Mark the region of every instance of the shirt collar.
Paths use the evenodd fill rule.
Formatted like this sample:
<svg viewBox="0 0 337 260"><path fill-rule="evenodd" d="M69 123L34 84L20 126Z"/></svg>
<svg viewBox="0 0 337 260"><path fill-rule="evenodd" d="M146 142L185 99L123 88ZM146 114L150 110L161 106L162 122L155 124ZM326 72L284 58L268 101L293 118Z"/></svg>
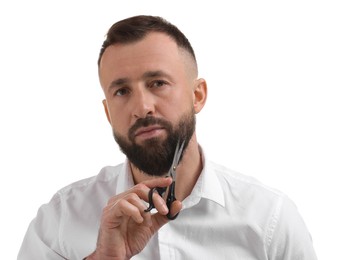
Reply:
<svg viewBox="0 0 337 260"><path fill-rule="evenodd" d="M117 194L119 194L131 188L135 185L134 183L132 174L129 161L126 158L124 164L122 164L122 167L119 174L118 175L116 191Z"/></svg>
<svg viewBox="0 0 337 260"><path fill-rule="evenodd" d="M217 175L215 171L212 169L211 164L207 159L207 157L200 145L199 147L202 158L203 165L203 169L191 193L183 202L183 207L186 208L190 207L198 203L200 200L202 198L213 201L225 208L225 204L224 193Z"/></svg>

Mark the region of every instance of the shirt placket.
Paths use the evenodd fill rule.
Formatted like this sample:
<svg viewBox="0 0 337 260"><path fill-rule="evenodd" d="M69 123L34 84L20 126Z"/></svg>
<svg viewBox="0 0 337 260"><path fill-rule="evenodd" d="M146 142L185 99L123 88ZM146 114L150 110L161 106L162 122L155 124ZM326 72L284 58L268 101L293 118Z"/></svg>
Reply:
<svg viewBox="0 0 337 260"><path fill-rule="evenodd" d="M169 223L165 225L158 231L158 243L159 249L160 259L164 260L168 259L173 260L177 259L175 255L175 250L173 244L174 246L173 240L174 242L174 236L171 228L169 224Z"/></svg>

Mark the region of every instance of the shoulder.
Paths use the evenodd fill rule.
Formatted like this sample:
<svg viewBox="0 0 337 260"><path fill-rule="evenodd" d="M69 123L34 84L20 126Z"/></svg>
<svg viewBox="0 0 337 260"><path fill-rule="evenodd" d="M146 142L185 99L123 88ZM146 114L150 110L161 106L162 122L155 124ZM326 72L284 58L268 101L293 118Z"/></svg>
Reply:
<svg viewBox="0 0 337 260"><path fill-rule="evenodd" d="M268 253L272 259L316 259L312 244L311 237L303 220L294 202L284 193L276 189L264 184L255 178L232 170L218 164L212 162L208 162L208 168L217 176L222 187L227 209L234 217L243 218L257 226L261 230Z"/></svg>
<svg viewBox="0 0 337 260"><path fill-rule="evenodd" d="M60 189L57 193L62 196L76 192L84 192L99 186L103 187L108 185L111 186L115 186L114 183L116 183L120 177L124 174L124 164L118 164L120 165L112 166L107 166L101 169L99 173L97 175L77 181L70 184Z"/></svg>
<svg viewBox="0 0 337 260"><path fill-rule="evenodd" d="M215 163L211 161L207 161L207 166L208 170L214 173L217 177L223 188L224 192L231 192L236 194L240 194L242 195L247 194L243 197L248 197L252 195L256 196L260 195L264 197L269 197L275 199L282 197L286 197L285 194L275 188L269 186L263 183L257 179L253 177L228 168L222 165Z"/></svg>
<svg viewBox="0 0 337 260"><path fill-rule="evenodd" d="M86 219L88 215L96 214L96 212L100 212L102 208L106 205L108 199L117 193L117 187L125 177L125 164L120 164L116 166L108 166L101 169L101 170L97 175L77 181L66 186L57 191L49 202L49 203L42 205L39 210L37 217L43 219L50 219L45 223L49 225L51 223L50 218L54 219L54 223L53 226L63 226L67 223L71 223L80 222L82 218Z"/></svg>
<svg viewBox="0 0 337 260"><path fill-rule="evenodd" d="M259 226L265 228L265 232L269 232L273 225L277 224L280 213L286 205L292 204L291 200L283 192L264 184L255 178L235 171L218 164L212 162L208 162L208 170L216 175L222 189L225 203L227 209L233 217L247 218L247 221L254 221Z"/></svg>
<svg viewBox="0 0 337 260"><path fill-rule="evenodd" d="M122 183L126 183L122 180L125 179L126 172L125 168L125 164L120 164L115 166L107 166L101 169L97 175L74 182L58 190L47 205L50 207L54 207L61 210L61 206L64 210L64 205L82 205L83 203L87 204L94 204L99 201L104 204L106 199L107 198L114 195L118 192L118 186Z"/></svg>

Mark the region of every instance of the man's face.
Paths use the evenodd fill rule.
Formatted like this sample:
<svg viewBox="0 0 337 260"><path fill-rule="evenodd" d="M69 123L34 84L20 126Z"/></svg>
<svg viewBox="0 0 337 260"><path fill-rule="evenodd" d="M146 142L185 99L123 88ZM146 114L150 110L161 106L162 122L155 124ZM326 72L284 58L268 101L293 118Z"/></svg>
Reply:
<svg viewBox="0 0 337 260"><path fill-rule="evenodd" d="M108 119L113 129L114 136L121 149L132 163L141 170L152 175L164 175L170 167L178 140L185 139L187 144L195 130L194 94L193 90L196 78L191 57L184 51L178 48L174 41L166 35L161 33L150 33L143 40L129 44L119 44L107 47L102 57L99 74L101 83L106 99L104 103Z"/></svg>

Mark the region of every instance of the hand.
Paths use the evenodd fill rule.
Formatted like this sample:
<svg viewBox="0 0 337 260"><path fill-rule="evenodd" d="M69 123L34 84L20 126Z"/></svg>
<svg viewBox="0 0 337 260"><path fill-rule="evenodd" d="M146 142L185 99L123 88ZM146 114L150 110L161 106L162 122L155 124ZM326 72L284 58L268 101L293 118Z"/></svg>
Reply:
<svg viewBox="0 0 337 260"><path fill-rule="evenodd" d="M143 211L147 208L143 201L148 201L148 194L151 188L158 187L168 187L172 182L172 178L155 178L136 185L127 191L111 198L103 211L97 245L95 252L85 259L129 259L140 252L146 245L152 236L165 224L169 221L166 216L168 209L164 199L156 193L153 194L153 202L158 212L154 214ZM182 208L181 202L175 201L172 205L171 211L173 215L177 214Z"/></svg>

